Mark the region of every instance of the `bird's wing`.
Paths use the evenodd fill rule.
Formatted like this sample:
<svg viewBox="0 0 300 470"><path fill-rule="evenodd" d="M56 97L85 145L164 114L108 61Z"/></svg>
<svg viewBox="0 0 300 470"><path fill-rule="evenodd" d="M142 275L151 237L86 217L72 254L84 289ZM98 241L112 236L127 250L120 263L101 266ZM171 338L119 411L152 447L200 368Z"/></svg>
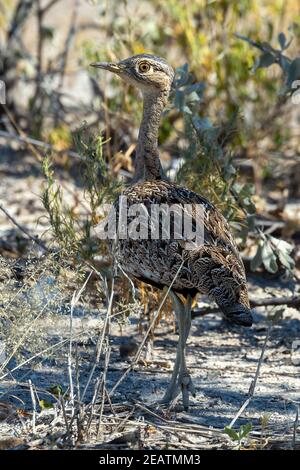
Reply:
<svg viewBox="0 0 300 470"><path fill-rule="evenodd" d="M189 240L167 239L124 240L119 242L121 253L121 258L126 261L123 266L125 270L140 279L161 287L170 285L176 276L176 280L173 285L174 289L184 292L199 292L209 295L222 305L232 305L238 302L249 305L244 267L227 222L219 210L203 197L187 189L172 183L161 181L149 181L129 187L124 193L127 197L129 204L142 204L150 214L151 204L166 205L185 205L192 208L192 222L196 224L197 205L201 210L204 235L201 244L191 248Z"/></svg>

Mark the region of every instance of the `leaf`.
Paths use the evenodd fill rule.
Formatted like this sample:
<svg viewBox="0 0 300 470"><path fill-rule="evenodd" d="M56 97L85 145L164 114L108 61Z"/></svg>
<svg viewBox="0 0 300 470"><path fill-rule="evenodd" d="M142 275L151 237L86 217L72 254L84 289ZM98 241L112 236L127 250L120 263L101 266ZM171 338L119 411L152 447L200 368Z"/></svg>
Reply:
<svg viewBox="0 0 300 470"><path fill-rule="evenodd" d="M176 86L178 87L183 86L187 84L189 80L189 66L187 63L180 67L176 68Z"/></svg>
<svg viewBox="0 0 300 470"><path fill-rule="evenodd" d="M223 176L226 182L232 178L232 176L236 174L236 170L234 166L230 163L224 167Z"/></svg>
<svg viewBox="0 0 300 470"><path fill-rule="evenodd" d="M47 401L42 399L42 400L39 401L39 404L42 409L49 409L53 408L53 403Z"/></svg>
<svg viewBox="0 0 300 470"><path fill-rule="evenodd" d="M243 35L241 35L237 33L233 34L238 38L243 40L247 42L251 45L261 50L262 46L261 44L256 42L249 38Z"/></svg>
<svg viewBox="0 0 300 470"><path fill-rule="evenodd" d="M267 271L271 272L272 273L276 273L278 269L278 266L276 261L276 257L273 251L271 244L266 240L263 245L262 248L262 257L263 263Z"/></svg>
<svg viewBox="0 0 300 470"><path fill-rule="evenodd" d="M174 104L177 109L182 110L184 106L185 102L185 97L184 92L180 90L176 90Z"/></svg>
<svg viewBox="0 0 300 470"><path fill-rule="evenodd" d="M192 115L193 114L190 108L188 108L190 107L186 105L184 106L183 106L182 110L184 113Z"/></svg>
<svg viewBox="0 0 300 470"><path fill-rule="evenodd" d="M194 125L197 130L198 131L202 131L210 129L212 129L212 125L210 121L206 118L201 119L199 116L195 115L192 119Z"/></svg>
<svg viewBox="0 0 300 470"><path fill-rule="evenodd" d="M285 252L289 254L290 253L293 251L293 245L283 240L277 238L273 236L269 235L268 237L271 242L277 250Z"/></svg>
<svg viewBox="0 0 300 470"><path fill-rule="evenodd" d="M245 437L251 432L252 428L252 423L248 423L246 424L241 426L239 432L239 440L243 439Z"/></svg>
<svg viewBox="0 0 300 470"><path fill-rule="evenodd" d="M227 425L224 429L225 434L226 434L234 441L239 441L239 437L238 433L228 426Z"/></svg>
<svg viewBox="0 0 300 470"><path fill-rule="evenodd" d="M59 397L63 394L63 389L61 385L59 384L57 384L52 386L47 390L54 395L54 396Z"/></svg>
<svg viewBox="0 0 300 470"><path fill-rule="evenodd" d="M258 68L265 68L270 66L276 62L276 60L272 53L266 52L265 52L258 58L253 68L255 72Z"/></svg>
<svg viewBox="0 0 300 470"><path fill-rule="evenodd" d="M290 61L284 56L281 53L279 59L279 64L285 73L287 73L289 69L290 65Z"/></svg>
<svg viewBox="0 0 300 470"><path fill-rule="evenodd" d="M289 270L291 270L294 268L295 264L294 260L286 253L279 251L277 254L278 257L280 262L283 266Z"/></svg>
<svg viewBox="0 0 300 470"><path fill-rule="evenodd" d="M296 57L291 63L289 66L288 71L287 79L286 84L287 88L290 89L295 81L299 79L300 79L300 57Z"/></svg>
<svg viewBox="0 0 300 470"><path fill-rule="evenodd" d="M198 96L201 96L203 93L205 89L205 83L201 82L197 82L199 83L196 83L187 87L187 92L188 94L194 92L196 92Z"/></svg>
<svg viewBox="0 0 300 470"><path fill-rule="evenodd" d="M286 38L285 34L281 32L282 33L279 33L278 37L278 41L282 50L284 50L286 43Z"/></svg>
<svg viewBox="0 0 300 470"><path fill-rule="evenodd" d="M200 100L200 98L197 92L196 91L192 91L189 95L188 93L187 100L189 102L199 102Z"/></svg>
<svg viewBox="0 0 300 470"><path fill-rule="evenodd" d="M262 244L260 243L257 248L257 250L255 256L251 259L250 266L250 267L252 271L256 271L261 265L263 260L262 259Z"/></svg>

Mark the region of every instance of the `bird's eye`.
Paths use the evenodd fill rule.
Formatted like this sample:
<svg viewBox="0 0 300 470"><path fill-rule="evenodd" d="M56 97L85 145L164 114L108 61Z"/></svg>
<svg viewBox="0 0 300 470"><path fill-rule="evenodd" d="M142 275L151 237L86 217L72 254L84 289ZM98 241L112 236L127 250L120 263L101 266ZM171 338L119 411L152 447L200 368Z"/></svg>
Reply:
<svg viewBox="0 0 300 470"><path fill-rule="evenodd" d="M150 70L150 66L147 62L143 62L139 64L138 69L140 73L145 73L149 71Z"/></svg>

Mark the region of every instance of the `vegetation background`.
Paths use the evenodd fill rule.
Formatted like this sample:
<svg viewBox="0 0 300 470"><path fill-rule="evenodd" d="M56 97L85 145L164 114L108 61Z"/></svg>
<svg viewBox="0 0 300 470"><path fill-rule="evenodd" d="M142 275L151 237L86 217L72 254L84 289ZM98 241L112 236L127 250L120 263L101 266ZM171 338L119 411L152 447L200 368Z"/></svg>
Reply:
<svg viewBox="0 0 300 470"><path fill-rule="evenodd" d="M300 3L296 0L219 0L112 1L96 0L2 0L0 7L0 78L6 89L6 101L0 105L0 422L3 448L94 447L174 448L187 447L250 448L297 447L299 392L299 348L300 190ZM142 103L137 91L105 73L88 68L93 60L118 60L144 51L165 57L176 70L174 89L162 121L160 143L162 163L171 178L199 192L215 203L229 220L240 247L248 275L252 305L258 307L255 327L247 334L228 327L206 299L200 299L194 313L197 328L192 337L191 363L197 374L204 363L214 376L200 376L199 389L205 390L206 398L201 399L212 411L204 413L195 403L194 420L182 413L146 408L141 404L149 399L153 402L165 382L176 336L170 307L163 294L142 284L135 285L117 270L105 244L98 241L93 228L104 218L103 204L113 200L132 173ZM255 402L256 385L266 352L268 359L262 385ZM222 384L228 372L233 388L226 400ZM237 411L248 396L249 414ZM131 398L132 383L142 393ZM155 383L146 394L149 373ZM275 362L279 368L276 380L272 374ZM254 375L249 389L249 370ZM239 358L241 370L233 366ZM225 353L223 341L229 341Z"/></svg>

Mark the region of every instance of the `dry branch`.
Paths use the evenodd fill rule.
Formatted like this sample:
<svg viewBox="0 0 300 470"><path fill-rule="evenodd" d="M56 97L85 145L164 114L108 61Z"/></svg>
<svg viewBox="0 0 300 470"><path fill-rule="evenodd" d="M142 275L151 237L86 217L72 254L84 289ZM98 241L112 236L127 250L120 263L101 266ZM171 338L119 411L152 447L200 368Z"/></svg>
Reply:
<svg viewBox="0 0 300 470"><path fill-rule="evenodd" d="M300 308L300 296L294 296L290 297L272 297L264 299L259 299L255 300L250 298L250 304L251 308L267 306L277 306L284 305L297 308ZM204 308L194 309L192 312L192 318L206 315L212 313L216 313L220 312L220 307L206 307Z"/></svg>
<svg viewBox="0 0 300 470"><path fill-rule="evenodd" d="M0 209L12 223L30 239L46 251L49 252L51 251L46 247L46 246L38 237L31 235L27 229L18 223L14 217L0 204Z"/></svg>

